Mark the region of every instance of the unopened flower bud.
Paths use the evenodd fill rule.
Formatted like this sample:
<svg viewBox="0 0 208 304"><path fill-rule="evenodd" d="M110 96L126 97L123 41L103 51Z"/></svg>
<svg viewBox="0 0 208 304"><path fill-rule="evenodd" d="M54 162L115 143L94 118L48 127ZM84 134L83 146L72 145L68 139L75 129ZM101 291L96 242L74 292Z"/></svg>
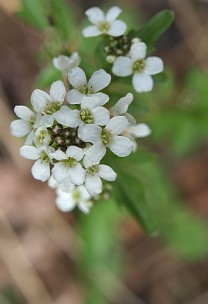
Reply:
<svg viewBox="0 0 208 304"><path fill-rule="evenodd" d="M112 55L110 55L106 57L106 61L111 64L114 63L114 62L116 58L116 56Z"/></svg>

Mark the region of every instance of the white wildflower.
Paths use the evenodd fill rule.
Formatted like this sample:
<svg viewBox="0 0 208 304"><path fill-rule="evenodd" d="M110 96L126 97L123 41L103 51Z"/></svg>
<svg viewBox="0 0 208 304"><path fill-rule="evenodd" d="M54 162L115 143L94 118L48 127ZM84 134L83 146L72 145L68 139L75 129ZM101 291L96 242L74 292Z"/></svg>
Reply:
<svg viewBox="0 0 208 304"><path fill-rule="evenodd" d="M104 105L109 99L108 95L99 91L103 89L108 86L111 80L111 76L102 69L99 70L93 73L91 77L87 83L87 81L85 72L80 68L78 67L69 71L68 75L68 79L70 83L74 88L68 92L66 97L67 101L71 104L80 104L83 98L83 97L88 96L90 97L95 96L99 98L100 100L100 105Z"/></svg>
<svg viewBox="0 0 208 304"><path fill-rule="evenodd" d="M116 20L122 11L119 7L114 7L110 8L106 14L106 16L104 13L100 8L96 7L92 7L86 11L86 14L89 20L93 25L87 27L83 29L83 33L82 31L84 37L92 37L102 35L102 34L111 36L116 37L123 35L126 30L127 26L124 22L120 20Z"/></svg>
<svg viewBox="0 0 208 304"><path fill-rule="evenodd" d="M59 209L63 212L67 212L71 211L76 207L78 207L83 213L88 214L93 204L90 200L91 196L88 192L84 186L75 186L69 193L62 191L59 187L56 191L57 196L56 200L56 204L58 208Z"/></svg>
<svg viewBox="0 0 208 304"><path fill-rule="evenodd" d="M50 176L50 166L51 158L50 153L54 153L54 149L50 148L48 149L44 147L37 148L33 146L25 145L20 148L20 154L25 158L32 160L36 160L36 161L32 167L32 174L34 178L42 181L43 182L48 180Z"/></svg>
<svg viewBox="0 0 208 304"><path fill-rule="evenodd" d="M81 148L74 146L69 146L66 151L66 153L58 149L55 153L51 154L53 158L59 161L59 162L54 164L54 166L52 170L53 177L56 181L57 182L61 184L65 182L65 181L69 179L74 185L81 185L84 183L85 177L85 171L79 161L83 158L84 154L83 150Z"/></svg>
<svg viewBox="0 0 208 304"><path fill-rule="evenodd" d="M86 157L92 162L98 162L102 159L106 152L107 146L115 154L120 157L124 157L129 155L132 151L133 147L133 142L128 138L124 136L118 136L127 128L128 124L127 119L123 116L118 116L109 120L109 121L103 129L101 127L90 124L87 125L83 128L79 128L79 131L78 135L83 141L92 143L93 145L88 149L86 153Z"/></svg>
<svg viewBox="0 0 208 304"><path fill-rule="evenodd" d="M79 52L74 52L70 55L72 56L59 55L58 57L53 58L53 64L56 69L62 72L65 77L67 76L68 71L72 69L73 68L78 67L81 61L81 59L78 53Z"/></svg>
<svg viewBox="0 0 208 304"><path fill-rule="evenodd" d="M128 76L134 74L132 79L134 89L138 92L150 92L153 88L153 80L151 75L155 75L163 71L164 67L163 62L159 57L149 57L145 59L147 51L147 47L145 43L141 42L137 42L132 44L129 55L129 57L120 56L116 58L113 66L112 71L115 75L122 77Z"/></svg>
<svg viewBox="0 0 208 304"><path fill-rule="evenodd" d="M129 107L133 100L133 95L132 93L128 93L127 95L119 99L117 103L112 107L111 106L110 112L112 116L120 116L124 115L127 119L130 124L136 124L136 120L135 119L131 114L127 112Z"/></svg>

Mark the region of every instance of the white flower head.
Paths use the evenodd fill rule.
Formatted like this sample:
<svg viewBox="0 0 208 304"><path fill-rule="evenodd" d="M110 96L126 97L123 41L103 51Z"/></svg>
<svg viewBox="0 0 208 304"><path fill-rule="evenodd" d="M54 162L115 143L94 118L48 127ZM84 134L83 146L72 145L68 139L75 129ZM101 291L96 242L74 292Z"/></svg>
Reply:
<svg viewBox="0 0 208 304"><path fill-rule="evenodd" d="M59 161L60 162L55 163L53 168L52 171L53 177L57 183L63 184L63 183L69 179L73 185L81 185L84 183L85 177L85 171L79 161L81 161L84 155L84 153L82 149L78 147L74 146L69 146L66 151L66 153L60 150L58 150L50 155L55 159Z"/></svg>
<svg viewBox="0 0 208 304"><path fill-rule="evenodd" d="M82 31L84 37L92 37L102 35L109 35L114 37L118 37L122 35L123 35L126 30L127 26L124 22L120 20L116 20L122 11L119 7L113 6L115 7L110 8L106 14L106 16L104 13L101 9L97 7L93 7L89 9L85 12L89 20L93 25L87 27L83 29L83 33Z"/></svg>
<svg viewBox="0 0 208 304"><path fill-rule="evenodd" d="M86 173L85 186L88 191L92 196L96 196L102 192L102 187L103 187L101 178L108 181L115 181L117 175L113 170L112 168L106 165L98 164L94 164L90 162L89 162L87 158L85 158L84 161L84 165L86 169Z"/></svg>
<svg viewBox="0 0 208 304"><path fill-rule="evenodd" d="M110 118L110 112L105 108L100 106L100 102L99 98L98 98L94 96L90 97L85 97L83 98L81 103L80 110L67 110L67 115L63 115L63 113L62 109L54 114L55 119L60 123L64 123L67 126L71 128L84 127L84 125L88 124L92 124L102 126L106 125Z"/></svg>
<svg viewBox="0 0 208 304"><path fill-rule="evenodd" d="M128 57L121 56L117 57L113 65L112 72L116 75L122 77L133 75L132 83L135 90L140 93L143 92L150 92L153 88L153 80L152 76L162 72L164 68L163 61L158 57L149 57L145 59L147 51L147 47L145 43L141 42L137 42L132 44L129 55Z"/></svg>
<svg viewBox="0 0 208 304"><path fill-rule="evenodd" d="M53 58L53 64L56 69L60 71L65 75L63 76L67 76L68 71L72 69L73 68L78 67L81 61L81 59L78 53L77 52L73 52L71 55L71 56L60 55L57 57Z"/></svg>
<svg viewBox="0 0 208 304"><path fill-rule="evenodd" d="M112 118L111 118L104 128L99 127L92 124L86 125L85 128L79 128L78 136L83 141L92 143L93 145L88 149L86 153L86 157L90 162L99 163L104 156L106 152L107 146L115 154L120 157L124 157L129 155L132 151L133 147L133 142L128 138L124 136L119 135L127 128L128 124L127 119L123 116L117 116Z"/></svg>
<svg viewBox="0 0 208 304"><path fill-rule="evenodd" d="M36 160L36 161L32 167L31 171L34 178L42 181L43 182L48 180L50 176L50 166L51 158L50 153L51 153L55 152L53 148L49 148L43 147L37 148L33 146L25 145L20 148L20 154L25 158L32 160Z"/></svg>
<svg viewBox="0 0 208 304"><path fill-rule="evenodd" d="M83 213L88 214L93 204L90 200L91 196L88 192L84 186L74 186L69 193L62 191L59 187L56 191L57 196L56 200L56 204L58 208L59 209L63 212L68 212L72 211L75 207L78 207Z"/></svg>
<svg viewBox="0 0 208 304"><path fill-rule="evenodd" d="M88 82L87 81L86 75L84 71L80 68L78 67L69 71L68 76L69 83L75 88L71 90L67 93L66 100L71 104L80 104L84 96L92 97L93 96L97 97L100 101L100 105L104 105L109 99L108 95L99 91L104 89L104 88L108 86L111 80L111 75L106 72L102 69L99 70L94 72L90 78Z"/></svg>

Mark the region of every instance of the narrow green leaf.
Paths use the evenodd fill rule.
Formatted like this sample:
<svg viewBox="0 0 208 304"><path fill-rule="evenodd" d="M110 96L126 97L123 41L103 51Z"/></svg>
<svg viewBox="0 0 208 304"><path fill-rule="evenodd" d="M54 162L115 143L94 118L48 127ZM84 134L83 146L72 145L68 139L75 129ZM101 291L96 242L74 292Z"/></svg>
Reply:
<svg viewBox="0 0 208 304"><path fill-rule="evenodd" d="M141 28L135 33L134 32L134 36L138 37L148 45L149 53L152 52L154 44L158 39L162 33L163 33L169 28L172 23L174 19L174 14L172 11L168 10L163 10L157 14Z"/></svg>

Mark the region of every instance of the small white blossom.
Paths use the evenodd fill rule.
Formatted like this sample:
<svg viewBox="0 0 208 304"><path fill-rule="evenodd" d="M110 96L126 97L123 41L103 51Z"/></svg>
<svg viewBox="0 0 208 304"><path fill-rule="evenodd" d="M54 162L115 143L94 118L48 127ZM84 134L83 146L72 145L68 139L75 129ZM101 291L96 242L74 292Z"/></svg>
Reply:
<svg viewBox="0 0 208 304"><path fill-rule="evenodd" d="M117 57L115 61L113 66L112 71L115 75L122 77L129 76L133 74L133 79L132 81L134 89L139 93L144 92L150 92L153 88L153 80L151 75L155 75L163 71L164 67L163 62L159 57L149 57L145 59L147 51L147 47L145 43L141 42L137 42L132 44L129 55L129 57L121 56Z"/></svg>
<svg viewBox="0 0 208 304"><path fill-rule="evenodd" d="M57 57L53 58L53 64L56 69L62 72L65 77L67 76L68 71L72 69L73 68L78 67L81 61L81 59L78 53L77 52L73 52L71 55L71 56L60 55Z"/></svg>
<svg viewBox="0 0 208 304"><path fill-rule="evenodd" d="M71 211L76 207L78 207L83 213L88 214L93 204L90 200L91 196L88 192L84 186L76 186L78 187L73 187L73 189L69 193L62 191L59 187L56 191L57 196L56 200L56 204L58 208L59 209L63 212L67 212Z"/></svg>
<svg viewBox="0 0 208 304"><path fill-rule="evenodd" d="M50 148L48 149L44 147L37 148L33 146L26 145L20 148L20 154L25 158L32 160L36 160L37 161L33 164L31 172L34 178L42 181L43 182L48 180L50 176L50 166L51 158L50 153L54 153L54 149Z"/></svg>
<svg viewBox="0 0 208 304"><path fill-rule="evenodd" d="M127 113L129 107L133 100L133 95L132 93L128 93L127 95L119 99L117 103L112 107L111 106L110 112L112 116L120 116L124 115L130 124L136 124L136 121L134 117L129 113Z"/></svg>
<svg viewBox="0 0 208 304"><path fill-rule="evenodd" d="M104 105L109 99L108 95L99 91L103 89L108 86L111 80L111 76L102 69L99 70L93 73L88 82L87 81L85 72L80 68L78 67L69 71L68 76L69 83L75 88L71 90L67 93L66 100L71 104L80 104L84 96L94 97L93 96L100 98L100 105Z"/></svg>
<svg viewBox="0 0 208 304"><path fill-rule="evenodd" d="M46 146L48 146L51 140L51 136L47 128L43 126L41 127L40 127L35 131L33 139L34 142L37 147Z"/></svg>
<svg viewBox="0 0 208 304"><path fill-rule="evenodd" d="M95 196L101 193L102 191L102 182L101 178L106 180L109 181L115 181L117 175L113 170L112 168L106 165L98 164L94 164L90 162L85 158L84 161L84 165L86 169L86 173L85 186L89 193L93 196Z"/></svg>
<svg viewBox="0 0 208 304"><path fill-rule="evenodd" d="M81 148L74 146L69 146L66 151L66 153L60 150L58 150L52 154L51 154L53 158L59 161L59 162L54 164L54 166L52 170L53 177L56 181L57 182L61 184L65 182L65 181L69 179L74 185L81 185L84 183L85 177L85 171L79 161L83 158L84 154L83 150Z"/></svg>
<svg viewBox="0 0 208 304"><path fill-rule="evenodd" d="M109 121L103 129L101 127L90 124L86 125L85 128L79 128L79 136L83 141L92 143L93 145L88 149L86 153L86 157L92 162L98 162L102 159L106 152L106 146L115 154L120 157L124 157L129 155L132 151L133 147L133 142L128 138L124 136L119 135L127 128L128 124L127 119L123 116L117 116L109 120Z"/></svg>
<svg viewBox="0 0 208 304"><path fill-rule="evenodd" d="M66 112L62 110L62 109L54 114L56 121L69 127L74 128L80 126L82 127L87 124L92 124L102 126L106 125L110 118L110 113L106 108L99 106L100 102L98 98L94 97L84 97L82 100L80 110L73 110L67 111L67 116L66 114L65 116Z"/></svg>
<svg viewBox="0 0 208 304"><path fill-rule="evenodd" d="M110 8L106 14L106 16L104 13L101 9L97 7L93 7L89 9L85 12L89 20L93 25L87 27L83 29L83 33L82 31L84 37L92 37L102 35L102 34L111 36L116 37L123 35L126 30L127 26L124 22L120 20L116 20L122 11L120 8L115 6L115 7Z"/></svg>

